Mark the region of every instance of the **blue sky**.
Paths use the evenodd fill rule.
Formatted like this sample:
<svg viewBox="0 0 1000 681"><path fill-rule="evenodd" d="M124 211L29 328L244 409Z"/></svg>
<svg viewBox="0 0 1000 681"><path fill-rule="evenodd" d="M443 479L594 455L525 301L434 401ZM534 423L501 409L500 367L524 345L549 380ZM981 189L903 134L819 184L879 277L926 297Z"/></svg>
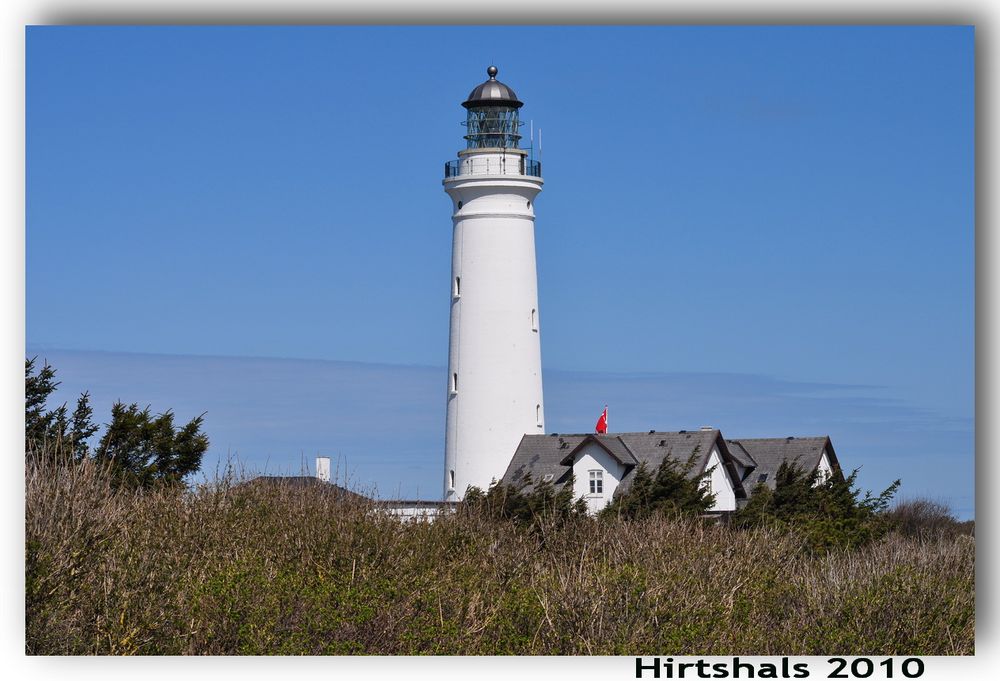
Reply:
<svg viewBox="0 0 1000 681"><path fill-rule="evenodd" d="M586 431L606 401L622 430L716 425L732 436L830 433L846 466L863 465L862 481L875 488L902 476L905 491L931 494L972 515L974 354L973 29L960 27L676 28L135 28L28 28L27 51L27 337L28 351L62 357L66 392L90 387L97 401L126 398L207 415L214 457L233 446L253 462L296 468L303 455L350 450L360 478L389 490L394 483L434 488L442 446L450 255L450 204L440 185L443 164L462 146L462 101L492 61L525 103L522 115L544 131L544 190L536 206L541 331L549 429ZM367 453L361 424L377 424L398 442L419 430L408 453L413 475ZM345 427L319 422L352 393L373 396ZM260 358L230 376L233 390L194 379L239 358ZM189 356L190 373L157 374L165 355ZM275 366L266 383L239 376ZM341 376L327 385L310 377L326 370ZM376 364L342 377L349 363ZM135 381L112 380L133 365ZM293 404L313 416L299 423ZM317 360L309 372L294 360ZM260 422L271 407L271 432Z"/></svg>

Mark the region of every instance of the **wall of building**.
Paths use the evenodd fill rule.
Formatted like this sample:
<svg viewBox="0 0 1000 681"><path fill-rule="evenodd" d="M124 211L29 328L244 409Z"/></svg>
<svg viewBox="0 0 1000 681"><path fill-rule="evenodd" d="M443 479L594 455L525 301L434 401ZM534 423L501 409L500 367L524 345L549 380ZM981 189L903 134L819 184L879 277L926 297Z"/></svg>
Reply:
<svg viewBox="0 0 1000 681"><path fill-rule="evenodd" d="M404 502L395 502L389 501L384 503L383 509L387 513L402 520L424 521L431 522L440 515L453 512L453 506L432 502L425 503L408 501Z"/></svg>
<svg viewBox="0 0 1000 681"><path fill-rule="evenodd" d="M578 453L573 465L574 481L574 499L583 497L587 503L588 511L593 514L601 510L609 503L625 472L625 468L596 443L590 442ZM590 495L590 477L589 472L593 470L603 471L603 492L598 495Z"/></svg>
<svg viewBox="0 0 1000 681"><path fill-rule="evenodd" d="M470 484L486 489L494 479L500 479L523 435L544 433L533 201L541 188L541 179L532 177L465 174L445 180L445 188L453 202L453 249L448 373L444 491L446 500L460 500ZM496 155L499 164L499 154L480 154L479 162Z"/></svg>
<svg viewBox="0 0 1000 681"><path fill-rule="evenodd" d="M817 484L829 478L832 474L832 466L826 450L825 448L821 455L817 468L819 475L817 479Z"/></svg>
<svg viewBox="0 0 1000 681"><path fill-rule="evenodd" d="M734 487L724 467L721 456L717 447L713 447L706 466L706 470L714 468L708 478L710 482L712 491L715 495L715 503L711 509L713 511L736 511L736 499Z"/></svg>

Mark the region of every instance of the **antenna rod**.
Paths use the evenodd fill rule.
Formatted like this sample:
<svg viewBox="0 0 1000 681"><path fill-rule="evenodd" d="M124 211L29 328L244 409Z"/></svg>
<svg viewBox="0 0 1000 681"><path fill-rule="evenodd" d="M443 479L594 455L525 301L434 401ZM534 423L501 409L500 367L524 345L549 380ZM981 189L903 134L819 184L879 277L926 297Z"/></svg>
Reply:
<svg viewBox="0 0 1000 681"><path fill-rule="evenodd" d="M542 157L542 130L540 127L539 134L539 161L541 161Z"/></svg>

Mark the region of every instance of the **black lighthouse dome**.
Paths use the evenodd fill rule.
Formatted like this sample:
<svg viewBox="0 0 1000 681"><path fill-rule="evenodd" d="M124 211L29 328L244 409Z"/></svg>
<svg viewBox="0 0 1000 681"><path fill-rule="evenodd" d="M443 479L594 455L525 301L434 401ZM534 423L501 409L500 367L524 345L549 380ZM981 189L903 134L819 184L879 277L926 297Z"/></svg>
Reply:
<svg viewBox="0 0 1000 681"><path fill-rule="evenodd" d="M523 105L511 87L495 79L499 69L492 65L487 70L489 79L476 87L471 91L466 101L461 104L464 108L497 106L504 107L519 108Z"/></svg>

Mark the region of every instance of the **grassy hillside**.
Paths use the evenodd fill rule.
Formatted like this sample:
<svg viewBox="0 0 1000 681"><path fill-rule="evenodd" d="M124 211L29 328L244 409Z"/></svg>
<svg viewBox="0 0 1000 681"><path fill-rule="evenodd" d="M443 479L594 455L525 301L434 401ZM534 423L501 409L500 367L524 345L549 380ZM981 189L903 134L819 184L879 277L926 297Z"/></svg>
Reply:
<svg viewBox="0 0 1000 681"><path fill-rule="evenodd" d="M532 529L467 513L429 523L402 523L361 504L344 504L316 487L236 485L228 479L195 491L113 492L94 465L27 464L26 649L29 654L621 654L775 655L786 654L948 655L974 653L974 538L935 532L909 537L895 534L852 553L810 554L794 534L765 530L744 531L662 518L630 522L583 519Z"/></svg>

